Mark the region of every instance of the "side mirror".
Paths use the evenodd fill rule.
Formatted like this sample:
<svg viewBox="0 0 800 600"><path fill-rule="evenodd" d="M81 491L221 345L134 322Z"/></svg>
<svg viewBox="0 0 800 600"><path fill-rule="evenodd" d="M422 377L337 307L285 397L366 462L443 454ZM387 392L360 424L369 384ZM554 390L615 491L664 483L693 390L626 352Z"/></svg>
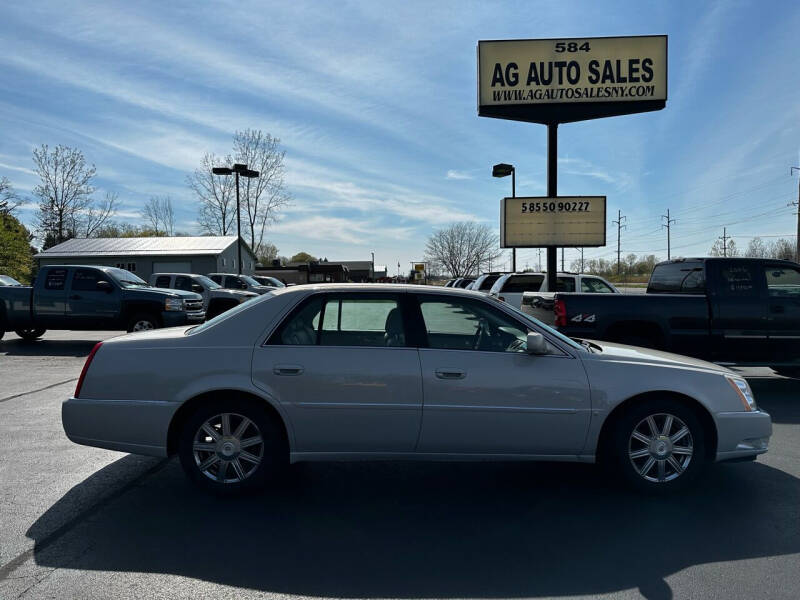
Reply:
<svg viewBox="0 0 800 600"><path fill-rule="evenodd" d="M100 280L96 282L96 288L99 290L107 292L111 292L113 288L109 282L105 280Z"/></svg>
<svg viewBox="0 0 800 600"><path fill-rule="evenodd" d="M203 287L199 284L193 283L191 286L192 291L201 295L204 291Z"/></svg>
<svg viewBox="0 0 800 600"><path fill-rule="evenodd" d="M537 332L529 332L527 335L527 353L534 355L544 355L548 353L548 345L543 335Z"/></svg>

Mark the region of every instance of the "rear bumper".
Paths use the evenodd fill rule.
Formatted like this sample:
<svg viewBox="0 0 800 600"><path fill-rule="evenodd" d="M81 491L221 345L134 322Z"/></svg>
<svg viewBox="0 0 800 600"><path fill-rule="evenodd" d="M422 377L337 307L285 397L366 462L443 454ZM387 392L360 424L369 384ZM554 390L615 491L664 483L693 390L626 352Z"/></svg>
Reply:
<svg viewBox="0 0 800 600"><path fill-rule="evenodd" d="M767 413L759 410L751 412L723 412L716 415L718 438L716 462L754 457L767 452L769 439L772 433L771 416Z"/></svg>
<svg viewBox="0 0 800 600"><path fill-rule="evenodd" d="M79 444L132 453L163 457L167 456L167 436L170 422L179 405L173 402L145 401L117 401L70 398L62 403L62 424L67 437L72 441Z"/></svg>

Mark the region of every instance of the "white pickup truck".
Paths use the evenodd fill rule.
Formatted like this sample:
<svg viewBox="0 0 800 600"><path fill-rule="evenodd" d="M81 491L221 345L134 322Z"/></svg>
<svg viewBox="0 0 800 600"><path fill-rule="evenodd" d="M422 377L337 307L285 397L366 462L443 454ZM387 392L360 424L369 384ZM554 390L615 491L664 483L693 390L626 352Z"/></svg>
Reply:
<svg viewBox="0 0 800 600"><path fill-rule="evenodd" d="M521 306L523 294L527 292L535 292L546 291L548 287L547 273L538 272L507 273L498 278L490 289L489 294L502 299L517 308ZM596 275L562 272L557 273L556 292L602 293L620 293L611 283Z"/></svg>

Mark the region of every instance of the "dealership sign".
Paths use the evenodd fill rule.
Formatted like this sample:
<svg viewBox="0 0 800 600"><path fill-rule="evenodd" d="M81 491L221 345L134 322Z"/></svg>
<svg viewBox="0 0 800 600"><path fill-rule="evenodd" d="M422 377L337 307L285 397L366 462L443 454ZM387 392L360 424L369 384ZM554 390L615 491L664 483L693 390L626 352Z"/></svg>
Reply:
<svg viewBox="0 0 800 600"><path fill-rule="evenodd" d="M649 36L478 41L478 115L482 116L542 123L559 123L663 109L667 99L667 35Z"/></svg>
<svg viewBox="0 0 800 600"><path fill-rule="evenodd" d="M507 197L501 200L501 248L558 246L577 247L589 247L604 246L606 242L606 196L561 196L557 197Z"/></svg>

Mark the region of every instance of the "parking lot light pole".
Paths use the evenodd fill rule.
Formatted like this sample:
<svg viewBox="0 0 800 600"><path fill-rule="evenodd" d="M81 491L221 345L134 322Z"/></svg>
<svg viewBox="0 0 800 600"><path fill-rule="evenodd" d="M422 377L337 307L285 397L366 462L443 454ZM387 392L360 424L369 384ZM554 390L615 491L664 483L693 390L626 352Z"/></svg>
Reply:
<svg viewBox="0 0 800 600"><path fill-rule="evenodd" d="M237 274L241 275L242 271L242 264L241 247L242 243L240 213L240 201L239 176L250 178L256 178L261 174L257 171L248 169L247 164L235 163L232 168L224 167L216 167L212 168L212 173L216 175L227 176L235 173L236 201L237 229Z"/></svg>
<svg viewBox="0 0 800 600"><path fill-rule="evenodd" d="M512 178L512 198L515 198L515 167L511 164L500 163L493 166L492 173L493 177L500 178L508 176L510 174ZM512 248L512 272L516 272L516 248Z"/></svg>

